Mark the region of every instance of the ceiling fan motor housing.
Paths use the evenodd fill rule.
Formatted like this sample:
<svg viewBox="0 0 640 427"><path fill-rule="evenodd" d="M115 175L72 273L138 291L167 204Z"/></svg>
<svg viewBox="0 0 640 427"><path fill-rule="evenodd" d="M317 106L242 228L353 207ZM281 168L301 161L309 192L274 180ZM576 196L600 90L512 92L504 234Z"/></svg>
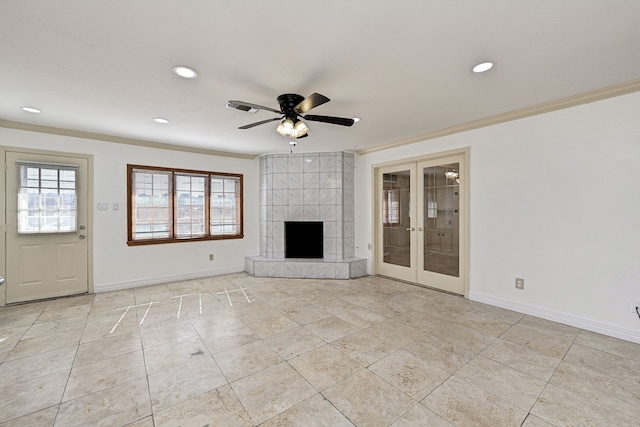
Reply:
<svg viewBox="0 0 640 427"><path fill-rule="evenodd" d="M297 118L297 113L294 108L299 104L305 99L303 96L296 94L283 94L278 96L277 100L280 106L281 110L285 115L287 119L288 118L295 122Z"/></svg>

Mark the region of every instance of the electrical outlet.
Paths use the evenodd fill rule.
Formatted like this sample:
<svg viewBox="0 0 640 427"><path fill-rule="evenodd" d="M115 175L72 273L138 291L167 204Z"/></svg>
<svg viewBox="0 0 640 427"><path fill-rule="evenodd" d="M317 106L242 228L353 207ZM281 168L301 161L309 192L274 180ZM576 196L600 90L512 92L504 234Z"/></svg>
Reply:
<svg viewBox="0 0 640 427"><path fill-rule="evenodd" d="M524 279L522 278L516 278L515 281L515 288L518 289L523 290L524 288Z"/></svg>
<svg viewBox="0 0 640 427"><path fill-rule="evenodd" d="M209 261L213 261L214 259L214 254L209 254Z"/></svg>

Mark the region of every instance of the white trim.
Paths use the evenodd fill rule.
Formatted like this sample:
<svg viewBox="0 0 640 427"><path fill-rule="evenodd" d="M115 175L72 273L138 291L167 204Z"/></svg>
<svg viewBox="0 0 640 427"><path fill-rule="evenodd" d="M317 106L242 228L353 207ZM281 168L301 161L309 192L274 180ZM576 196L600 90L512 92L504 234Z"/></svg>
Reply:
<svg viewBox="0 0 640 427"><path fill-rule="evenodd" d="M515 302L501 298L477 292L470 291L469 294L469 299L475 301L485 303L494 306L500 307L521 313L572 326L582 329L633 342L640 344L640 330L635 330L623 328L594 320L536 306Z"/></svg>
<svg viewBox="0 0 640 427"><path fill-rule="evenodd" d="M143 286L160 284L188 280L192 280L202 278L227 274L243 272L244 270L244 266L239 266L213 270L209 270L189 273L134 280L101 284L95 284L94 288L96 293L107 292L139 287Z"/></svg>

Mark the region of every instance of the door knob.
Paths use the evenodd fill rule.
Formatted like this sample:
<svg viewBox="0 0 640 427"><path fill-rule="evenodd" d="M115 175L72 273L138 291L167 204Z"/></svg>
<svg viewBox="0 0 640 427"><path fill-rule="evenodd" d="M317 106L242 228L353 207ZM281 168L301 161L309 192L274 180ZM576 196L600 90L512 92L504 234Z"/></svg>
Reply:
<svg viewBox="0 0 640 427"><path fill-rule="evenodd" d="M423 229L424 228L420 227L419 226L418 231L423 231Z"/></svg>
<svg viewBox="0 0 640 427"><path fill-rule="evenodd" d="M413 227L409 228L406 228L406 231L415 231L415 228Z"/></svg>

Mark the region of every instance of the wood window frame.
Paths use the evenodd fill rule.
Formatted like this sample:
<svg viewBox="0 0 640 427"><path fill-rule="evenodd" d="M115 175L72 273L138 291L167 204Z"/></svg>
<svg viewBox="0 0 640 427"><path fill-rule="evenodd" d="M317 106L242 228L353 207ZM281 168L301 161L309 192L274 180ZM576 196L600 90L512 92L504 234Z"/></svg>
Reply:
<svg viewBox="0 0 640 427"><path fill-rule="evenodd" d="M244 237L243 174L175 168L160 167L144 165L127 164L127 245L131 246L170 243L217 240L239 239ZM133 173L138 170L146 170L153 172L165 173L170 174L168 206L169 237L142 239L134 239L135 228L134 219L135 199ZM175 186L175 174L207 175L208 178L205 183L205 201L204 206L205 234L194 237L176 237L176 223L175 218L177 206L177 192ZM211 207L211 193L210 184L212 177L231 177L238 180L239 188L236 199L238 214L237 232L233 234L212 234L210 217Z"/></svg>

